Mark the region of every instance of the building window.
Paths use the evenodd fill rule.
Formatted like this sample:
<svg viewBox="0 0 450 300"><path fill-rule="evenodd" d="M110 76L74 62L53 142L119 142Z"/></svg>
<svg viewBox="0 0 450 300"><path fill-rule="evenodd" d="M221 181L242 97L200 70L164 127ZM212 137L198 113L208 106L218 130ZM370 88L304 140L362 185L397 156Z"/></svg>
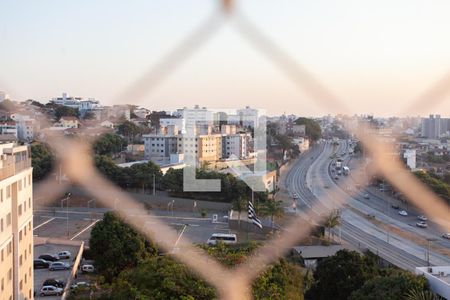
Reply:
<svg viewBox="0 0 450 300"><path fill-rule="evenodd" d="M4 278L2 278L1 281L1 291L4 291Z"/></svg>
<svg viewBox="0 0 450 300"><path fill-rule="evenodd" d="M19 180L18 183L18 188L20 192L22 189L22 180Z"/></svg>
<svg viewBox="0 0 450 300"><path fill-rule="evenodd" d="M29 197L28 202L28 207L31 208L31 197Z"/></svg>
<svg viewBox="0 0 450 300"><path fill-rule="evenodd" d="M1 252L1 262L5 261L4 260L4 249L2 249Z"/></svg>
<svg viewBox="0 0 450 300"><path fill-rule="evenodd" d="M2 233L4 230L4 222L3 218L1 218L0 223L0 229Z"/></svg>
<svg viewBox="0 0 450 300"><path fill-rule="evenodd" d="M22 205L21 203L18 207L18 215L21 216L22 214Z"/></svg>
<svg viewBox="0 0 450 300"><path fill-rule="evenodd" d="M0 189L0 201L3 202L3 189Z"/></svg>
<svg viewBox="0 0 450 300"><path fill-rule="evenodd" d="M22 230L20 230L19 233L19 241L23 240L22 239Z"/></svg>
<svg viewBox="0 0 450 300"><path fill-rule="evenodd" d="M7 251L8 255L10 255L12 251L12 247L11 242L9 242L7 247Z"/></svg>
<svg viewBox="0 0 450 300"><path fill-rule="evenodd" d="M6 219L6 225L9 226L11 225L11 213L8 213Z"/></svg>
<svg viewBox="0 0 450 300"><path fill-rule="evenodd" d="M22 266L23 258L22 254L21 256L20 254L19 261L19 265ZM20 288L22 288L21 286Z"/></svg>
<svg viewBox="0 0 450 300"><path fill-rule="evenodd" d="M10 268L8 272L8 280L11 281L12 279L12 269Z"/></svg>
<svg viewBox="0 0 450 300"><path fill-rule="evenodd" d="M6 197L7 199L11 197L11 187L9 184L6 188Z"/></svg>

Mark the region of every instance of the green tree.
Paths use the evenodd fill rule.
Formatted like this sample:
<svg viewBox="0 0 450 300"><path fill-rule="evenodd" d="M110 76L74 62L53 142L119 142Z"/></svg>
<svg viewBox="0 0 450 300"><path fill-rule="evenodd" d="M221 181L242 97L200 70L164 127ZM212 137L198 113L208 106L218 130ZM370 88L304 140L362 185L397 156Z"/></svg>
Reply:
<svg viewBox="0 0 450 300"><path fill-rule="evenodd" d="M264 202L263 202L261 207L260 212L263 216L268 216L270 217L272 230L273 231L275 226L274 219L275 217L279 217L283 215L284 212L281 201L273 200L268 200Z"/></svg>
<svg viewBox="0 0 450 300"><path fill-rule="evenodd" d="M106 295L107 299L115 300L130 299L176 300L179 299L188 299L207 300L216 298L215 290L197 277L185 266L168 257L160 256L162 257L151 257L142 262L138 267L122 272L112 286L111 292Z"/></svg>
<svg viewBox="0 0 450 300"><path fill-rule="evenodd" d="M414 174L417 178L425 184L433 191L439 196L444 199L450 204L450 185L441 180L430 175L430 174L423 171L418 171L414 172Z"/></svg>
<svg viewBox="0 0 450 300"><path fill-rule="evenodd" d="M124 139L120 136L116 134L110 133L105 133L96 140L93 145L93 148L96 154L101 155L110 155L121 152L126 146L127 144L126 140Z"/></svg>
<svg viewBox="0 0 450 300"><path fill-rule="evenodd" d="M418 291L425 291L427 284L426 279L422 276L418 276L409 272L401 271L394 271L386 276L378 276L369 280L359 289L353 292L349 298L349 300L376 300L380 299L387 300L392 300L405 299L407 291L415 290Z"/></svg>
<svg viewBox="0 0 450 300"><path fill-rule="evenodd" d="M162 175L160 167L150 161L148 163L138 164L133 165L127 170L129 173L132 181L131 182L132 186L136 188L142 188L145 193L145 187L153 188L153 176L155 176L155 184L161 181Z"/></svg>
<svg viewBox="0 0 450 300"><path fill-rule="evenodd" d="M303 300L303 277L301 269L298 265L288 262L284 259L280 259L279 262L271 266L257 278L253 285L253 296L255 300L271 299L272 300L282 300L286 299L293 300Z"/></svg>
<svg viewBox="0 0 450 300"><path fill-rule="evenodd" d="M298 125L305 125L305 133L308 138L312 141L316 141L321 138L322 132L319 123L312 119L308 118L300 117L294 122Z"/></svg>
<svg viewBox="0 0 450 300"><path fill-rule="evenodd" d="M58 105L55 110L55 116L58 120L62 117L67 116L71 116L78 117L78 109L66 106Z"/></svg>
<svg viewBox="0 0 450 300"><path fill-rule="evenodd" d="M324 221L324 225L328 230L328 239L331 240L331 230L337 226L341 225L340 224L341 219L339 214L338 211L332 211L334 212L330 213Z"/></svg>
<svg viewBox="0 0 450 300"><path fill-rule="evenodd" d="M123 123L118 126L118 133L126 137L129 144L133 143L135 136L139 134L141 131L139 127L132 122L128 121L124 121Z"/></svg>
<svg viewBox="0 0 450 300"><path fill-rule="evenodd" d="M51 171L53 167L54 161L54 156L49 147L45 144L31 144L31 153L33 172L33 180L37 181L42 179L46 177Z"/></svg>
<svg viewBox="0 0 450 300"><path fill-rule="evenodd" d="M146 241L143 236L138 233L131 227L125 223L115 214L111 212L107 212L101 221L97 222L92 230L89 242L91 253L98 271L109 282L123 270L136 267L142 260L152 255L157 255L157 249L153 244Z"/></svg>
<svg viewBox="0 0 450 300"><path fill-rule="evenodd" d="M317 267L314 273L315 282L305 295L305 299L318 300L347 300L351 293L362 287L366 281L371 279L378 273L372 258L360 255L358 252L353 251L341 250L336 253L336 255L326 258L318 263Z"/></svg>
<svg viewBox="0 0 450 300"><path fill-rule="evenodd" d="M438 297L431 292L427 290L419 289L412 289L410 290L409 290L404 298L406 300L439 300Z"/></svg>
<svg viewBox="0 0 450 300"><path fill-rule="evenodd" d="M238 213L238 226L240 229L241 225L241 212L246 211L248 207L248 199L242 196L239 196L232 201L232 209Z"/></svg>

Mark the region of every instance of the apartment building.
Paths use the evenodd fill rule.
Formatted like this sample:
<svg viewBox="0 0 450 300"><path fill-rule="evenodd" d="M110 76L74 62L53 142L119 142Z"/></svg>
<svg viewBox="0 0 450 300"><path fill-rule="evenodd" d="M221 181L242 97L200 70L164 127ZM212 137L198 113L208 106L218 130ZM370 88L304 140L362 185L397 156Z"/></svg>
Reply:
<svg viewBox="0 0 450 300"><path fill-rule="evenodd" d="M18 146L13 142L7 141L0 144L0 300L27 299L33 299L33 255L32 186L32 173L30 152L28 146Z"/></svg>

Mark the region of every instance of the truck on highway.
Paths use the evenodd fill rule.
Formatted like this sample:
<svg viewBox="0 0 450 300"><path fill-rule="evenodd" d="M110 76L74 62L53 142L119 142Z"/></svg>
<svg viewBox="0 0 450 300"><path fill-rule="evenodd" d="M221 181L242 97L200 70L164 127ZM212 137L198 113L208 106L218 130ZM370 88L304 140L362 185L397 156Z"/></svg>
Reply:
<svg viewBox="0 0 450 300"><path fill-rule="evenodd" d="M350 171L349 167L348 166L344 166L343 169L343 174L345 175L349 175Z"/></svg>

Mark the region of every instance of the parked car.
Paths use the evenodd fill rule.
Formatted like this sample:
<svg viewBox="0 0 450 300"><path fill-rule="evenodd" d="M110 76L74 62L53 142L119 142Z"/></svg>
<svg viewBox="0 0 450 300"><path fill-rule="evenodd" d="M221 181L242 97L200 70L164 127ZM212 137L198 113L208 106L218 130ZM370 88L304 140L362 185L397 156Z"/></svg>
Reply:
<svg viewBox="0 0 450 300"><path fill-rule="evenodd" d="M399 215L404 216L408 216L408 213L404 210L400 210L398 213Z"/></svg>
<svg viewBox="0 0 450 300"><path fill-rule="evenodd" d="M68 251L62 251L58 253L58 255L59 259L69 259L71 257L71 253Z"/></svg>
<svg viewBox="0 0 450 300"><path fill-rule="evenodd" d="M336 176L334 179L337 180L340 178Z"/></svg>
<svg viewBox="0 0 450 300"><path fill-rule="evenodd" d="M395 209L399 209L400 208L398 204L392 204L391 207Z"/></svg>
<svg viewBox="0 0 450 300"><path fill-rule="evenodd" d="M54 279L50 278L52 279L46 279L43 284L43 286L53 286L61 288L64 288L65 284L64 282L60 280Z"/></svg>
<svg viewBox="0 0 450 300"><path fill-rule="evenodd" d="M43 259L34 259L33 266L34 264L34 269L44 268L48 268L51 262L47 261Z"/></svg>
<svg viewBox="0 0 450 300"><path fill-rule="evenodd" d="M87 282L79 282L72 284L70 288L72 289L72 290L77 288L80 287L88 287L91 285Z"/></svg>
<svg viewBox="0 0 450 300"><path fill-rule="evenodd" d="M213 233L209 239L207 240L207 244L210 245L215 245L219 242L221 242L225 244L236 244L237 242L237 238L236 234L217 233Z"/></svg>
<svg viewBox="0 0 450 300"><path fill-rule="evenodd" d="M58 261L59 259L59 257L55 255L49 254L43 254L38 257L39 259L43 259L50 262Z"/></svg>
<svg viewBox="0 0 450 300"><path fill-rule="evenodd" d="M420 215L419 214L418 219L422 221L427 221L428 220L426 216L422 215Z"/></svg>
<svg viewBox="0 0 450 300"><path fill-rule="evenodd" d="M446 233L442 234L442 237L446 239L450 239L450 233Z"/></svg>
<svg viewBox="0 0 450 300"><path fill-rule="evenodd" d="M68 263L60 262L54 262L49 266L49 270L51 271L58 270L68 270L70 269L70 265Z"/></svg>
<svg viewBox="0 0 450 300"><path fill-rule="evenodd" d="M417 223L416 222L416 226L422 228L427 228L427 223L423 221L421 221Z"/></svg>
<svg viewBox="0 0 450 300"><path fill-rule="evenodd" d="M365 193L363 197L366 199L369 199L370 198L369 194L366 193L366 195Z"/></svg>
<svg viewBox="0 0 450 300"><path fill-rule="evenodd" d="M93 273L95 269L94 270L94 266L89 264L84 264L86 265L82 265L81 270L84 273Z"/></svg>
<svg viewBox="0 0 450 300"><path fill-rule="evenodd" d="M293 196L294 199L298 199L299 197L300 196L296 193L294 193Z"/></svg>
<svg viewBox="0 0 450 300"><path fill-rule="evenodd" d="M58 287L52 286L43 286L41 289L39 294L42 296L51 296L58 295L56 296L62 295L63 291L63 289Z"/></svg>

